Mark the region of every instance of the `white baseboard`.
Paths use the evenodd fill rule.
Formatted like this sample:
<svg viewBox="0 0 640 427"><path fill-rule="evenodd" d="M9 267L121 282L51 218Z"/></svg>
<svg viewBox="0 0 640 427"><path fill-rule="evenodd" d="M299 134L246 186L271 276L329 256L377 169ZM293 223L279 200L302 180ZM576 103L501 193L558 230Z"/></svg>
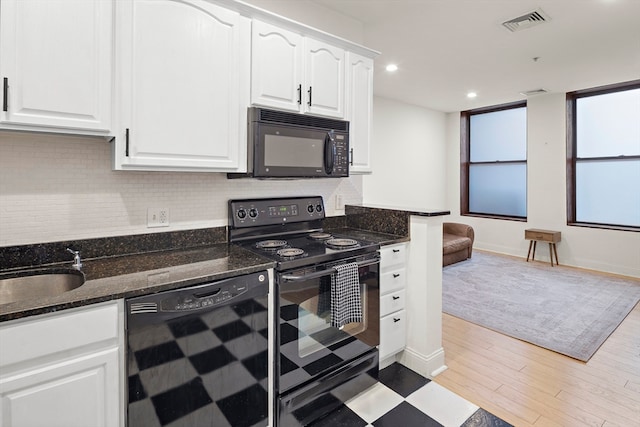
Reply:
<svg viewBox="0 0 640 427"><path fill-rule="evenodd" d="M400 363L426 377L432 379L447 369L445 362L445 353L443 348L441 348L431 354L426 356L407 348L400 355Z"/></svg>
<svg viewBox="0 0 640 427"><path fill-rule="evenodd" d="M381 370L389 366L397 361L397 354L394 354L384 359L379 361L379 370Z"/></svg>

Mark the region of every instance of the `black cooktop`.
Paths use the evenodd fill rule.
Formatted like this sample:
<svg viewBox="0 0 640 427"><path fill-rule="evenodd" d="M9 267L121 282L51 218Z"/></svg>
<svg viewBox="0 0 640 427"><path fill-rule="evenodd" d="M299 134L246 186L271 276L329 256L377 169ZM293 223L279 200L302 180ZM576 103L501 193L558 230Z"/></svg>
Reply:
<svg viewBox="0 0 640 427"><path fill-rule="evenodd" d="M348 235L327 233L321 230L311 232L292 235L270 236L266 238L260 238L240 243L242 247L276 262L276 270L282 270L296 268L304 266L355 257L379 250L379 244L361 239L354 239Z"/></svg>
<svg viewBox="0 0 640 427"><path fill-rule="evenodd" d="M325 215L323 198L319 196L298 197L233 200L229 201L229 241L275 261L277 270L283 270L354 257L377 251L380 244L354 238L347 235L334 235L323 231L322 225Z"/></svg>

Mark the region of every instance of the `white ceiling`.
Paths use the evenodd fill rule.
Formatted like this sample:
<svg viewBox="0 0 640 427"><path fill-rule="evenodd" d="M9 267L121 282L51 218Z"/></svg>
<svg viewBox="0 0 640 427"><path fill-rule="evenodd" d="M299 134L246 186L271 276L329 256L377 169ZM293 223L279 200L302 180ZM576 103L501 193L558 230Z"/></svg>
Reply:
<svg viewBox="0 0 640 427"><path fill-rule="evenodd" d="M364 45L383 53L376 59L374 91L377 95L445 112L458 111L526 99L520 92L543 88L550 92L559 93L625 81L640 79L640 0L313 0L319 4L364 22ZM504 28L501 23L529 12L541 8L551 19L546 23L513 33ZM384 66L391 62L398 63L399 70L393 74L384 71ZM465 95L470 91L477 91L478 97L471 101Z"/></svg>

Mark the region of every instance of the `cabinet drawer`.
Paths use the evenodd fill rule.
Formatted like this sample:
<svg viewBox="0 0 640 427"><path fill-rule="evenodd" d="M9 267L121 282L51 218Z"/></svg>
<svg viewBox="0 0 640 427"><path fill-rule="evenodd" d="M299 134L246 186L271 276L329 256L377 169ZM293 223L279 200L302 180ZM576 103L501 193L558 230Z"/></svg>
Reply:
<svg viewBox="0 0 640 427"><path fill-rule="evenodd" d="M0 352L0 366L4 367L13 364L106 341L116 344L118 336L118 303L110 302L105 304L67 310L56 313L32 317L2 324L0 328L0 341L2 345Z"/></svg>
<svg viewBox="0 0 640 427"><path fill-rule="evenodd" d="M401 310L405 308L405 290L399 290L380 297L380 315L384 316L397 311Z"/></svg>
<svg viewBox="0 0 640 427"><path fill-rule="evenodd" d="M561 232L557 231L545 230L533 229L525 230L525 239L529 240L533 240L556 243L560 241Z"/></svg>
<svg viewBox="0 0 640 427"><path fill-rule="evenodd" d="M406 244L400 244L398 245L393 245L385 246L380 249L381 259L381 268L384 269L397 265L403 265L406 261Z"/></svg>
<svg viewBox="0 0 640 427"><path fill-rule="evenodd" d="M381 360L404 349L406 341L406 313L405 309L388 316L381 318L379 356Z"/></svg>
<svg viewBox="0 0 640 427"><path fill-rule="evenodd" d="M394 270L384 273L380 275L380 291L381 295L397 290L405 288L406 284L406 268L399 268Z"/></svg>

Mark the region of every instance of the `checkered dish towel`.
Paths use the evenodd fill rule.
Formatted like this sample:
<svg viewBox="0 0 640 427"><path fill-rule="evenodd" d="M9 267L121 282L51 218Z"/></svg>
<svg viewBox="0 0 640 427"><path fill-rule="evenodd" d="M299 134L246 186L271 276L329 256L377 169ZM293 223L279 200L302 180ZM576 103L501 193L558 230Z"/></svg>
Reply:
<svg viewBox="0 0 640 427"><path fill-rule="evenodd" d="M358 268L358 264L354 262L335 266L337 272L331 275L331 300L332 326L339 328L351 322L362 322L363 318L361 304L361 297Z"/></svg>

